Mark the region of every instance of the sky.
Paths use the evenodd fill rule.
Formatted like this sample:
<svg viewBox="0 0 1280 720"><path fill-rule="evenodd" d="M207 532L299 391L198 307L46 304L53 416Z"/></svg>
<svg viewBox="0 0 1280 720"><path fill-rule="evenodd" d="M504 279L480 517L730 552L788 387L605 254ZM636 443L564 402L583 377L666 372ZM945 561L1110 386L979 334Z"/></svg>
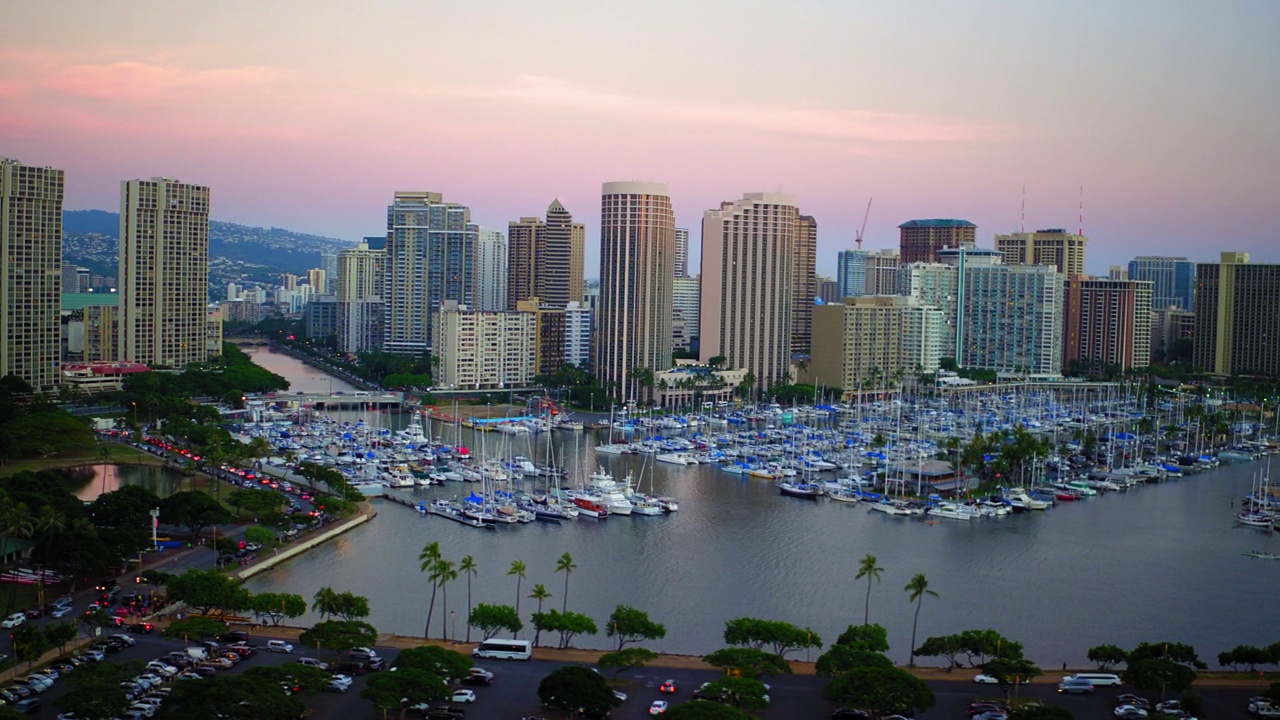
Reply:
<svg viewBox="0 0 1280 720"><path fill-rule="evenodd" d="M1272 1L1076 0L1070 2L793 0L789 2L654 0L643 3L502 0L385 2L107 2L5 2L0 20L0 156L66 170L66 209L118 209L120 180L161 175L212 187L213 218L351 239L384 233L386 207L396 190L430 190L471 208L474 222L501 229L520 216L540 215L557 198L588 228L586 274L598 274L599 196L603 181L646 180L668 183L678 221L698 242L702 213L747 192L786 192L819 223L818 272L833 275L838 251L851 248L871 197L864 248L897 248L899 223L916 218L964 218L978 224L979 246L992 246L994 234L1055 227L1088 234L1086 270L1098 274L1139 254L1179 255L1214 262L1221 250L1248 250L1255 261L1280 263L1280 53L1275 44L1280 4Z"/></svg>

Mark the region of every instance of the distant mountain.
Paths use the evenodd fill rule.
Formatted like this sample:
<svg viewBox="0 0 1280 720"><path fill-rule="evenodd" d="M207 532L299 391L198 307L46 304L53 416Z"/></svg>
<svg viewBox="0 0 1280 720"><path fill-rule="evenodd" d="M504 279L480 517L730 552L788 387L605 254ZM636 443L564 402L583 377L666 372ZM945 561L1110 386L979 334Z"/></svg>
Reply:
<svg viewBox="0 0 1280 720"><path fill-rule="evenodd" d="M213 288L224 287L227 282L255 282L277 285L281 273L304 275L308 269L322 266L321 253L353 247L354 243L334 238L294 232L279 228L262 228L217 221L210 221L210 283ZM91 268L95 275L118 276L118 232L119 214L98 210L64 211L64 263Z"/></svg>

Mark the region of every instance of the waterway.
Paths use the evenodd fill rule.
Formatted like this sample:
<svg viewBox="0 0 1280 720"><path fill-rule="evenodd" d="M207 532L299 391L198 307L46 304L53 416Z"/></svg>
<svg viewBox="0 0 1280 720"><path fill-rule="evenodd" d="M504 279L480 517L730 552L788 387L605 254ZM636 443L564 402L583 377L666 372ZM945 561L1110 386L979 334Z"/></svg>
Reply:
<svg viewBox="0 0 1280 720"><path fill-rule="evenodd" d="M887 626L894 660L907 661L914 608L903 588L919 572L938 596L923 599L916 644L929 636L987 627L1025 644L1028 655L1049 669L1064 662L1083 667L1088 647L1106 643L1129 647L1144 641L1190 642L1211 665L1219 652L1240 644L1267 645L1280 638L1280 621L1271 610L1280 581L1280 563L1243 556L1252 549L1280 553L1280 536L1233 525L1230 511L1264 465L1250 463L1058 506L1048 511L970 522L892 518L857 505L781 497L767 481L730 475L709 466L641 466L641 456L593 456L594 437L554 433L553 450L568 466L586 469L602 462L618 479L631 472L657 493L679 498L679 513L654 517L634 516L552 525L537 523L480 531L380 501L376 520L249 582L250 590L295 592L308 597L324 585L369 596L373 624L384 632L422 635L431 588L416 559L424 544L437 540L448 559L474 556L478 569L470 588L473 602L514 604L518 578L507 573L514 560L527 565L519 603L526 620L536 604L527 597L536 582L546 586L557 609L564 601L566 574L554 572L556 560L567 551L577 567L568 578L568 608L588 614L602 625L618 603L641 608L668 628L667 638L645 645L663 652L702 654L721 647L724 621L739 617L780 619L811 629L829 643L848 625L863 621L867 581L853 578L863 555L874 554L883 570L880 581L871 583L870 620ZM468 582L463 577L448 586L448 616L437 601L431 634L440 637L443 620L453 637L463 634ZM433 432L491 452L502 435L436 427ZM316 372L277 354L270 369L291 379ZM451 485L402 492L425 500L467 492L471 486ZM521 438L509 451L541 459L546 445ZM365 420L391 427L404 424L398 413L368 413ZM575 640L578 647L609 647L602 634Z"/></svg>

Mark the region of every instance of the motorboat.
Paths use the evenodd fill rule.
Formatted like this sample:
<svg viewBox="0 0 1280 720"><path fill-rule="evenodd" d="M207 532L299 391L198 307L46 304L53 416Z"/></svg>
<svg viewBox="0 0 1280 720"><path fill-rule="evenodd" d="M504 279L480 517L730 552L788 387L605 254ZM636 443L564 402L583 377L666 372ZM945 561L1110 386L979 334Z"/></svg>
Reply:
<svg viewBox="0 0 1280 720"><path fill-rule="evenodd" d="M572 501L578 510L580 515L583 516L602 519L607 518L610 512L602 503L582 497L577 497Z"/></svg>
<svg viewBox="0 0 1280 720"><path fill-rule="evenodd" d="M967 521L979 514L970 507L970 506L958 503L947 501L935 501L927 510L927 515L931 517L936 517Z"/></svg>
<svg viewBox="0 0 1280 720"><path fill-rule="evenodd" d="M1004 496L1013 507L1031 510L1045 510L1052 504L1047 501L1034 499L1024 490L1020 488L1012 488L1005 491Z"/></svg>

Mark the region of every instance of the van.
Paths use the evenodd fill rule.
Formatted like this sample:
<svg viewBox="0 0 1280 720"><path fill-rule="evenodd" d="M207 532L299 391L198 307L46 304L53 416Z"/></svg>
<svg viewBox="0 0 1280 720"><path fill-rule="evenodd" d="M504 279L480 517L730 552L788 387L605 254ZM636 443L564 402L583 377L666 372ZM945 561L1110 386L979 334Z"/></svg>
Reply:
<svg viewBox="0 0 1280 720"><path fill-rule="evenodd" d="M1067 678L1057 685L1057 692L1062 693L1078 693L1091 694L1094 689L1093 684L1087 680Z"/></svg>
<svg viewBox="0 0 1280 720"><path fill-rule="evenodd" d="M196 661L203 661L207 659L208 653L205 648L193 646L186 648L186 652L189 658Z"/></svg>
<svg viewBox="0 0 1280 720"><path fill-rule="evenodd" d="M1118 675L1110 673L1087 673L1078 673L1065 677L1063 681L1076 680L1081 680L1086 681L1096 687L1105 686L1117 686L1121 685L1121 680Z"/></svg>

